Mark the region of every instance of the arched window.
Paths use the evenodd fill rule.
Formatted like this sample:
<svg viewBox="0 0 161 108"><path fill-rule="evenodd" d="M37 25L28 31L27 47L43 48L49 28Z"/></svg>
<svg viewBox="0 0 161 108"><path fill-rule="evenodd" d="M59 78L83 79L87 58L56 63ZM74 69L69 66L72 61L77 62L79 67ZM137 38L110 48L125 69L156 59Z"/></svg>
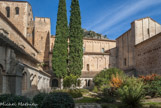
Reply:
<svg viewBox="0 0 161 108"><path fill-rule="evenodd" d="M19 15L19 7L16 7L15 9L16 15Z"/></svg>
<svg viewBox="0 0 161 108"><path fill-rule="evenodd" d="M52 82L52 87L58 87L58 80L57 79L53 79Z"/></svg>
<svg viewBox="0 0 161 108"><path fill-rule="evenodd" d="M10 7L6 7L6 14L9 19L10 16Z"/></svg>

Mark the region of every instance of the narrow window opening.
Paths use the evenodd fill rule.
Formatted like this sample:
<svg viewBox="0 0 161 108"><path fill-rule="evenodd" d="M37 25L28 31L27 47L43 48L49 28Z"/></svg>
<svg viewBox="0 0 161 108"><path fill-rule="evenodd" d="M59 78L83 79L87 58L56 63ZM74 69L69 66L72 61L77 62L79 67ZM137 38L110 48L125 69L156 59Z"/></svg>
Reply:
<svg viewBox="0 0 161 108"><path fill-rule="evenodd" d="M91 82L92 81L88 80L88 87L90 87Z"/></svg>
<svg viewBox="0 0 161 108"><path fill-rule="evenodd" d="M148 27L147 32L149 35L150 33L150 29Z"/></svg>
<svg viewBox="0 0 161 108"><path fill-rule="evenodd" d="M16 15L19 15L19 7L16 7L15 10L16 11Z"/></svg>
<svg viewBox="0 0 161 108"><path fill-rule="evenodd" d="M85 52L85 47L83 47L83 52Z"/></svg>
<svg viewBox="0 0 161 108"><path fill-rule="evenodd" d="M89 64L87 64L87 71L91 70L90 69Z"/></svg>
<svg viewBox="0 0 161 108"><path fill-rule="evenodd" d="M102 52L103 54L105 50L103 49L105 48L102 48Z"/></svg>
<svg viewBox="0 0 161 108"><path fill-rule="evenodd" d="M127 61L125 57L124 62L124 66L126 66L127 65Z"/></svg>
<svg viewBox="0 0 161 108"><path fill-rule="evenodd" d="M6 12L8 19L10 16L10 7L6 7Z"/></svg>

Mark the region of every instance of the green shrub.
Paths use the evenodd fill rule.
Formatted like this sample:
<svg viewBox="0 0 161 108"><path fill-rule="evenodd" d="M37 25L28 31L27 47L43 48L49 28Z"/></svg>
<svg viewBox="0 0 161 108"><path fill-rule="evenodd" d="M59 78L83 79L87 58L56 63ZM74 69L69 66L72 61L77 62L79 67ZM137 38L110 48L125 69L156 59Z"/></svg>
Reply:
<svg viewBox="0 0 161 108"><path fill-rule="evenodd" d="M98 89L97 86L94 86L93 90L92 91L92 92L97 93L98 93Z"/></svg>
<svg viewBox="0 0 161 108"><path fill-rule="evenodd" d="M79 89L82 94L86 94L90 92L89 91L88 89Z"/></svg>
<svg viewBox="0 0 161 108"><path fill-rule="evenodd" d="M115 99L115 95L114 95L116 91L114 91L109 87L107 87L102 90L102 95L101 99L103 102L110 103L116 102Z"/></svg>
<svg viewBox="0 0 161 108"><path fill-rule="evenodd" d="M53 92L66 92L66 93L70 90L68 89L59 89L57 90L53 90Z"/></svg>
<svg viewBox="0 0 161 108"><path fill-rule="evenodd" d="M16 106L12 106L12 108L25 108L23 107L28 108L32 108L36 107L34 106L30 105L32 106L28 105L26 106L22 105L21 107L20 103L25 104L25 103L30 104L32 104L32 102L29 98L22 96L17 96L13 95L9 97L8 98L5 102L8 103L15 103ZM3 108L2 106L1 108ZM5 106L4 108L6 108Z"/></svg>
<svg viewBox="0 0 161 108"><path fill-rule="evenodd" d="M153 96L151 97L156 97L161 96L161 77L156 77L154 80L146 84L148 85L145 87L146 95Z"/></svg>
<svg viewBox="0 0 161 108"><path fill-rule="evenodd" d="M72 97L73 98L78 98L83 96L83 95L80 89L64 89L62 90L55 90L52 92L61 92L70 94Z"/></svg>
<svg viewBox="0 0 161 108"><path fill-rule="evenodd" d="M75 106L74 100L72 98L69 94L65 93L60 93L56 92L58 93L51 93L45 97L45 99L43 101L41 108L74 108Z"/></svg>
<svg viewBox="0 0 161 108"><path fill-rule="evenodd" d="M98 88L99 88L104 85L108 85L112 77L112 75L116 75L118 72L118 75L123 77L125 75L123 71L119 69L115 68L110 68L112 69L106 69L102 71L98 74L95 76L93 81L96 86L98 86Z"/></svg>
<svg viewBox="0 0 161 108"><path fill-rule="evenodd" d="M8 100L6 99L13 97L15 95L9 94L3 94L1 95L0 96L0 103L5 102Z"/></svg>
<svg viewBox="0 0 161 108"><path fill-rule="evenodd" d="M70 89L68 93L74 98L79 98L83 96L80 90L78 89Z"/></svg>
<svg viewBox="0 0 161 108"><path fill-rule="evenodd" d="M33 102L36 104L38 104L38 108L40 108L44 99L48 94L46 93L40 93L36 95L33 97Z"/></svg>
<svg viewBox="0 0 161 108"><path fill-rule="evenodd" d="M69 88L73 86L77 87L76 86L78 82L79 83L81 82L79 81L77 76L70 74L70 75L65 77L63 81L63 86L67 88Z"/></svg>
<svg viewBox="0 0 161 108"><path fill-rule="evenodd" d="M120 96L121 100L124 106L125 105L126 107L133 108L139 108L141 105L141 100L144 96L144 83L140 80L136 78L132 77L133 78L128 78L124 81L122 86L118 89L118 93Z"/></svg>

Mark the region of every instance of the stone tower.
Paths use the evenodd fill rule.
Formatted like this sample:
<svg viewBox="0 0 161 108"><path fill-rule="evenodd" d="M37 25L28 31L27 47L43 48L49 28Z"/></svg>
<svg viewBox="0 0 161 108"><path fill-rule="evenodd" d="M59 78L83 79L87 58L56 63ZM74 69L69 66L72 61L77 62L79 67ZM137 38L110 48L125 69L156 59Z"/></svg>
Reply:
<svg viewBox="0 0 161 108"><path fill-rule="evenodd" d="M0 3L0 11L15 25L19 31L21 31L22 34L28 39L31 44L33 44L33 40L34 24L33 17L32 8L30 4L28 2L24 1L11 1L1 0Z"/></svg>
<svg viewBox="0 0 161 108"><path fill-rule="evenodd" d="M35 48L39 50L40 52L38 59L43 63L45 71L46 70L50 69L49 68L49 59L50 43L50 19L48 18L40 18L36 17L35 20L35 31L34 44Z"/></svg>

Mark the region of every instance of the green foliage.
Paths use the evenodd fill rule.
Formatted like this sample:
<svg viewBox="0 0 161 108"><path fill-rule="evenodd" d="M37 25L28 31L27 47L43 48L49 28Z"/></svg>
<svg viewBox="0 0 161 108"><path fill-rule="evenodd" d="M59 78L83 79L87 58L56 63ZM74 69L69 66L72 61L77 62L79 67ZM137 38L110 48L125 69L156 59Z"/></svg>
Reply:
<svg viewBox="0 0 161 108"><path fill-rule="evenodd" d="M70 25L69 40L70 38L69 47L69 73L74 75L76 76L80 76L81 74L81 73L83 66L83 58L82 60L83 54L83 31L81 25L81 17L80 13L79 0L72 0L71 7L71 11L70 22L69 27Z"/></svg>
<svg viewBox="0 0 161 108"><path fill-rule="evenodd" d="M59 4L57 17L56 34L55 43L53 51L52 64L53 70L55 74L58 78L62 78L67 75L67 68L68 52L68 24L67 20L66 5L66 0L59 0Z"/></svg>
<svg viewBox="0 0 161 108"><path fill-rule="evenodd" d="M92 91L95 93L98 93L98 89L95 85Z"/></svg>
<svg viewBox="0 0 161 108"><path fill-rule="evenodd" d="M109 87L107 87L102 90L103 92L103 96L107 97L105 96L111 96L115 97L118 96L117 91L115 88Z"/></svg>
<svg viewBox="0 0 161 108"><path fill-rule="evenodd" d="M46 93L40 93L36 95L33 97L33 102L37 104L38 104L38 108L40 108L42 104L42 102L44 99L48 94Z"/></svg>
<svg viewBox="0 0 161 108"><path fill-rule="evenodd" d="M70 74L69 76L65 76L64 80L63 81L63 85L64 87L68 87L69 88L73 86L76 87L76 86L78 82L78 77L74 75Z"/></svg>
<svg viewBox="0 0 161 108"><path fill-rule="evenodd" d="M145 86L146 95L153 96L151 97L156 97L161 96L161 77L159 76L157 77L152 81L147 83L146 88Z"/></svg>
<svg viewBox="0 0 161 108"><path fill-rule="evenodd" d="M69 94L65 93L59 93L61 92L57 93L59 92L55 93L51 93L47 96L46 97L43 101L41 108L74 108L75 106L74 100L72 98Z"/></svg>
<svg viewBox="0 0 161 108"><path fill-rule="evenodd" d="M124 76L124 72L122 70L115 68L110 68L112 69L107 69L103 70L97 75L95 76L93 81L95 84L95 85L99 87L99 88L104 85L108 85L112 77L112 75L115 75L115 77L118 72L118 75L123 77Z"/></svg>
<svg viewBox="0 0 161 108"><path fill-rule="evenodd" d="M144 96L144 83L140 80L136 78L132 77L133 78L127 78L124 82L122 86L118 89L118 94L120 95L122 103L127 107L132 108L139 108L141 105L141 100Z"/></svg>
<svg viewBox="0 0 161 108"><path fill-rule="evenodd" d="M3 94L1 95L0 96L0 103L7 101L7 99L15 95L9 94Z"/></svg>
<svg viewBox="0 0 161 108"><path fill-rule="evenodd" d="M89 91L88 89L79 89L82 94L86 94L90 92Z"/></svg>
<svg viewBox="0 0 161 108"><path fill-rule="evenodd" d="M91 31L88 31L84 29L83 32L84 37L88 38L92 38L103 39L108 39L107 36L108 35L104 35L103 37L103 35L90 30Z"/></svg>
<svg viewBox="0 0 161 108"><path fill-rule="evenodd" d="M67 93L73 97L71 98L78 98L83 96L82 91L79 89L64 89L62 90L55 90L52 92L58 92L59 93L60 92Z"/></svg>
<svg viewBox="0 0 161 108"><path fill-rule="evenodd" d="M14 103L14 105L12 105L12 108L23 108L25 107L20 105L20 103L25 104L25 103L32 104L31 100L29 98L22 96L18 96L10 94L4 94L0 95L0 102L3 103L4 102L8 104L11 103L11 104ZM34 108L34 106L26 106L25 108L30 108ZM7 106L1 106L1 108L7 108ZM9 105L8 107L10 107Z"/></svg>
<svg viewBox="0 0 161 108"><path fill-rule="evenodd" d="M101 99L103 102L110 103L117 102L115 101L116 91L112 88L111 88L108 86L104 87L104 89L102 91L102 95Z"/></svg>
<svg viewBox="0 0 161 108"><path fill-rule="evenodd" d="M68 93L74 98L79 98L83 96L80 90L78 89L70 89Z"/></svg>

